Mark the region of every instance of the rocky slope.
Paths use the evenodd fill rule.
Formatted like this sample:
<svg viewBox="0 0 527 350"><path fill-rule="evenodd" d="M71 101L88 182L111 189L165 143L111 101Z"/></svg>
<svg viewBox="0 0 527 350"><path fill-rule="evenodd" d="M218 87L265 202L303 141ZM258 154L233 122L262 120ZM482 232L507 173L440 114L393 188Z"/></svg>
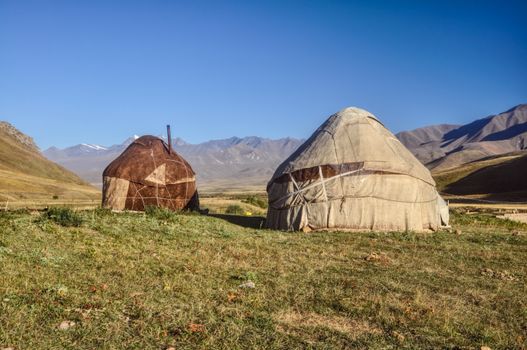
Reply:
<svg viewBox="0 0 527 350"><path fill-rule="evenodd" d="M442 170L455 167L459 165L493 156L527 149L527 104L521 104L502 113L484 118L461 126L449 125L432 126L401 133L396 135L416 156L420 160L431 169Z"/></svg>
<svg viewBox="0 0 527 350"><path fill-rule="evenodd" d="M54 196L60 198L67 197L71 199L76 198L97 198L99 194L97 190L73 173L43 157L32 138L24 134L7 122L0 122L0 200L18 201L37 197L50 199Z"/></svg>

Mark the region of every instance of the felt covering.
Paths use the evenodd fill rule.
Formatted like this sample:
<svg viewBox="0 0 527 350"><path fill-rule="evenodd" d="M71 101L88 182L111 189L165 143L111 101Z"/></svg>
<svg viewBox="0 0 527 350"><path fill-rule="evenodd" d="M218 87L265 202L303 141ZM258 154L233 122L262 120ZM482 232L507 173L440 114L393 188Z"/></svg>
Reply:
<svg viewBox="0 0 527 350"><path fill-rule="evenodd" d="M170 153L167 145L162 139L152 136L143 136L134 141L123 153L107 166L103 173L103 207L118 210L144 210L146 206L153 206L164 207L172 210L191 209L199 209L199 202L195 179L195 174L190 165L179 155L173 149Z"/></svg>
<svg viewBox="0 0 527 350"><path fill-rule="evenodd" d="M279 166L267 186L269 204L267 223L268 228L288 230L317 229L351 229L364 230L417 231L436 230L443 224L448 225L448 209L436 190L434 181L428 169L419 162L375 116L360 108L347 108L329 117L304 144Z"/></svg>

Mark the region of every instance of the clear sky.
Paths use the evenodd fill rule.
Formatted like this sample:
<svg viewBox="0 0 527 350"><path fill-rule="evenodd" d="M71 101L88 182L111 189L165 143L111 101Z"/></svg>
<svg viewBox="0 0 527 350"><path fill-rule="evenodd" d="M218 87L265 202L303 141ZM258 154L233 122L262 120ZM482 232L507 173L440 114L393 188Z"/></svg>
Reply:
<svg viewBox="0 0 527 350"><path fill-rule="evenodd" d="M462 123L503 111L527 100L527 1L329 1L220 1L92 0L88 1L0 0L0 120L7 120L33 137L42 149L53 145L62 147L84 142L108 145L120 142L132 134L161 134L167 122L173 125L175 135L193 143L232 136L307 137L329 115L347 106L363 107L376 115L394 132L439 123Z"/></svg>

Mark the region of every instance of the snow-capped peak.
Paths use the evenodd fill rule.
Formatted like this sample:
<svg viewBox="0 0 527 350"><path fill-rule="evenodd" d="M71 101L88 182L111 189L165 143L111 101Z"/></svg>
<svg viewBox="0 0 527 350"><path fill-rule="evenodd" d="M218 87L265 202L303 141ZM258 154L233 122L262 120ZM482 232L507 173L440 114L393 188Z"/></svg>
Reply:
<svg viewBox="0 0 527 350"><path fill-rule="evenodd" d="M87 147L91 149L98 150L107 150L107 148L99 145L94 144L90 144L82 143L81 145L85 147Z"/></svg>

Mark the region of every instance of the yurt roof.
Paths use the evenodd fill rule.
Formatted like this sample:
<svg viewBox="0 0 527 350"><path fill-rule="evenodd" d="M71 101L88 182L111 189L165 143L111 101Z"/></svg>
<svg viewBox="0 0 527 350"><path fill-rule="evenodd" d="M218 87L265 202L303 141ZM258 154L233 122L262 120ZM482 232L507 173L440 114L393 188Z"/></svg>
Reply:
<svg viewBox="0 0 527 350"><path fill-rule="evenodd" d="M349 107L338 112L329 117L311 136L307 141L303 144L286 160L279 166L268 184L283 176L304 169L314 168L319 166L342 167L349 169L358 169L407 175L417 178L430 184L436 185L429 170L418 161L404 145L380 122L378 118L368 111L354 107Z"/></svg>
<svg viewBox="0 0 527 350"><path fill-rule="evenodd" d="M169 146L161 139L152 135L147 135L139 138L132 142L125 151L111 163L108 166L104 171L103 176L120 178L146 185L164 185L175 184L194 180L194 172L186 160L173 150L169 154Z"/></svg>

